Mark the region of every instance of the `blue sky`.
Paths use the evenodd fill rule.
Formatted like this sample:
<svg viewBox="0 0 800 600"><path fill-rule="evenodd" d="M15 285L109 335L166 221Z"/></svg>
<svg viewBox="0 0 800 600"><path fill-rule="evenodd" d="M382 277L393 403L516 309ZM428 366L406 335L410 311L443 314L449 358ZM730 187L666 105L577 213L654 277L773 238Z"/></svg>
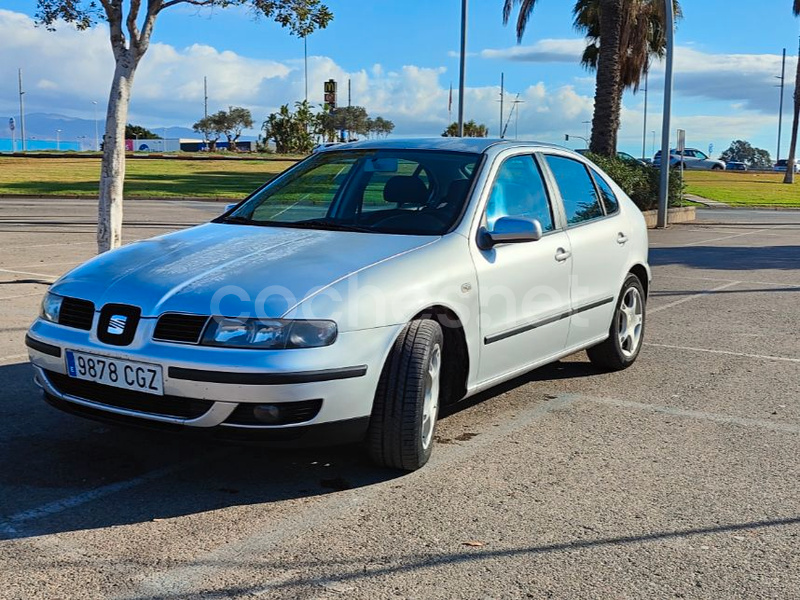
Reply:
<svg viewBox="0 0 800 600"><path fill-rule="evenodd" d="M321 102L323 80L336 77L343 93L349 77L353 82L353 102L395 121L399 135L439 135L447 123L447 95L451 81L457 88L460 0L371 0L326 0L336 17L330 27L309 37L311 100ZM684 17L677 33L675 127L686 128L690 145L704 149L713 143L717 153L741 136L776 154L778 91L775 76L779 74L781 48L789 47L785 115L789 119L800 19L792 18L789 0L767 0L759 2L683 0ZM259 122L281 104L303 97L302 43L268 20L254 21L244 9L208 10L177 6L160 15L150 52L144 58L134 86L131 120L147 126L190 125L202 114L202 77L208 74L212 111L233 104L250 107ZM563 134L585 135L584 121L591 118L594 78L576 63L583 42L572 28L571 2L542 0L519 47L512 26L502 26L502 0L474 0L470 1L467 116L486 123L495 136L499 128L499 77L504 71L509 102L520 94L519 122L511 121L509 134L555 142L563 141ZM16 67L25 69L28 109L91 119L91 100L106 98L112 63L104 29L79 33L62 26L56 34L33 28L29 18L35 11L35 1L4 0L0 9L0 55L9 58L0 65L0 115L16 112ZM642 150L643 95L626 94L619 148L638 155ZM660 135L662 78L656 66L652 78L645 153L650 154L653 129ZM789 123L784 130L783 156L788 143Z"/></svg>

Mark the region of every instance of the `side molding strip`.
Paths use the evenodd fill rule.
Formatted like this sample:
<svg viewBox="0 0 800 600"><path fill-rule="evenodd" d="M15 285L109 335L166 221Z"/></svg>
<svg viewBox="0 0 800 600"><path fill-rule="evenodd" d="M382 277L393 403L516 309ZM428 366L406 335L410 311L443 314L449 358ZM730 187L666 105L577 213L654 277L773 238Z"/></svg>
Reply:
<svg viewBox="0 0 800 600"><path fill-rule="evenodd" d="M588 304L558 315L553 316L503 332L484 337L484 344L487 345L500 341L564 319L572 316L613 302L614 298L610 297L605 299Z"/></svg>

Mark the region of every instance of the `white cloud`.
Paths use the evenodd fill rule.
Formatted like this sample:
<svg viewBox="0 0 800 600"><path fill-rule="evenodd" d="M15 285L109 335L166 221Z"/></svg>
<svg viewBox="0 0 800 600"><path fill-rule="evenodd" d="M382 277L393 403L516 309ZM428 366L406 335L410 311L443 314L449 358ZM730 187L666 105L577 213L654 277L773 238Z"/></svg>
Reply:
<svg viewBox="0 0 800 600"><path fill-rule="evenodd" d="M579 63L586 45L585 39L543 39L530 46L514 46L502 49L484 49L479 54L482 58L507 60L523 62L562 63Z"/></svg>

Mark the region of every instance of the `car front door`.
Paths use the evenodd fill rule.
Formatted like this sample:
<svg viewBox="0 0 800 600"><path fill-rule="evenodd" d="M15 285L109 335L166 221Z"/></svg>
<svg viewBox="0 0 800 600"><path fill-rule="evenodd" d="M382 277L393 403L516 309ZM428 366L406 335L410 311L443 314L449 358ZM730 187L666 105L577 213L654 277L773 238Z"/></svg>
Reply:
<svg viewBox="0 0 800 600"><path fill-rule="evenodd" d="M474 240L471 247L479 285L481 344L479 375L481 383L524 369L562 352L566 343L569 326L571 258L569 240L563 228L563 218L551 201L539 164L532 154L518 154L503 159L496 171L483 212L481 225L491 232L498 219L505 217L536 219L542 224L543 238L532 242L499 244L490 249L481 249Z"/></svg>
<svg viewBox="0 0 800 600"><path fill-rule="evenodd" d="M630 234L628 221L619 209L619 204L611 187L601 174L582 162L566 156L547 154L545 160L562 201L572 253L571 316L567 347L582 346L607 334L611 321L616 299L623 281L628 261L627 242Z"/></svg>

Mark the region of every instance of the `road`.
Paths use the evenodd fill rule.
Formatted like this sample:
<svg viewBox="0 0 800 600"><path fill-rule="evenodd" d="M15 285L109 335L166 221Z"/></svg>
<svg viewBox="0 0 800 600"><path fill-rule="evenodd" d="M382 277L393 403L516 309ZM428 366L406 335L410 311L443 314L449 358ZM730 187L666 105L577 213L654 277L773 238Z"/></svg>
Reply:
<svg viewBox="0 0 800 600"><path fill-rule="evenodd" d="M286 452L205 442L107 426L61 414L45 404L33 384L22 340L48 282L94 253L93 204L83 201L2 201L0 209L0 598L787 598L800 596L800 363L800 212L701 211L698 223L650 232L654 281L645 346L636 366L617 375L596 372L582 352L461 404L442 417L432 462L417 473L402 475L370 467L356 447ZM126 208L125 240L154 235L211 218L222 206L208 203L130 201Z"/></svg>

